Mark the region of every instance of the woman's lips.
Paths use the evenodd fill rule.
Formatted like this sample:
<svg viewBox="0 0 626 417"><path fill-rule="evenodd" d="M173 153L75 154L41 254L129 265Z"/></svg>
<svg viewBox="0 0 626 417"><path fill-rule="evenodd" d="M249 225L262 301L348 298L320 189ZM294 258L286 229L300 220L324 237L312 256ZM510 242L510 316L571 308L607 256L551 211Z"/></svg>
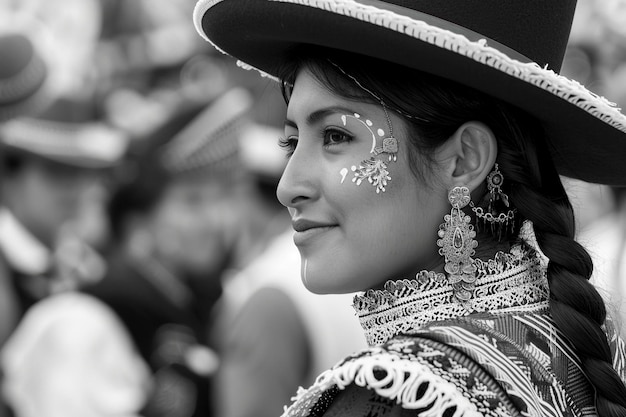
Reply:
<svg viewBox="0 0 626 417"><path fill-rule="evenodd" d="M294 241L296 245L300 245L305 243L307 241L337 227L337 225L335 224L324 223L305 219L301 219L292 221L292 225L295 232L294 235Z"/></svg>

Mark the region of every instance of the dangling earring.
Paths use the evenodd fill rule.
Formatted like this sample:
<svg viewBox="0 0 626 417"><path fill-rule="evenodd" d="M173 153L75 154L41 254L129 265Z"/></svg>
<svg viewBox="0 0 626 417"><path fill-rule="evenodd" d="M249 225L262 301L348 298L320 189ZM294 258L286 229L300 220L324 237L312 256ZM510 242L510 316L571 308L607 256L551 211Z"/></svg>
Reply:
<svg viewBox="0 0 626 417"><path fill-rule="evenodd" d="M471 311L471 301L475 285L477 269L473 257L478 243L475 239L476 233L470 222L471 218L461 210L471 202L469 188L456 186L449 192L448 199L452 207L450 214L445 214L444 223L440 225L437 243L440 248L438 253L444 257L445 263L444 269L447 274L449 283L452 287L455 300L464 306L466 310Z"/></svg>
<svg viewBox="0 0 626 417"><path fill-rule="evenodd" d="M504 182L504 177L500 171L497 162L492 170L486 179L487 183L488 193L486 197L488 197L487 212L481 206L476 206L470 201L470 205L477 218L482 222L485 229L489 223L491 234L500 241L507 232L513 233L515 225L514 221L515 213L515 209L508 209L510 206L507 194L504 193L501 188ZM496 204L502 205L509 210L505 211L498 212ZM477 222L477 226L480 232L480 222Z"/></svg>

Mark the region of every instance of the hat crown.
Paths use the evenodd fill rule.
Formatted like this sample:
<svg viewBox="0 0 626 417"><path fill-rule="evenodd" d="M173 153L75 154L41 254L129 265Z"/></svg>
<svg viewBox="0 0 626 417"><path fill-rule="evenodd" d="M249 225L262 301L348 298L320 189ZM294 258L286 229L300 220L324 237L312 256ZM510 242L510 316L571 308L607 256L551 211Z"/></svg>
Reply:
<svg viewBox="0 0 626 417"><path fill-rule="evenodd" d="M576 6L576 0L425 0L389 0L387 3L418 11L447 21L466 28L512 49L543 67L547 67L557 72L560 70L566 48Z"/></svg>
<svg viewBox="0 0 626 417"><path fill-rule="evenodd" d="M6 34L0 37L0 68L0 79L7 79L14 76L23 70L29 63L33 57L34 53L33 47L30 41L24 36L20 34Z"/></svg>

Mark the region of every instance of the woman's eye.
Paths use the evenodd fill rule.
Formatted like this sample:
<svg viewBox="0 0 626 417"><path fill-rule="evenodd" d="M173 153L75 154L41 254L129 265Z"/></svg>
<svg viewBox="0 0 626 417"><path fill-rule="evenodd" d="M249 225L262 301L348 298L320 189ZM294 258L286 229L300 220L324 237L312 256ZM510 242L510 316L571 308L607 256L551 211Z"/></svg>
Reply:
<svg viewBox="0 0 626 417"><path fill-rule="evenodd" d="M324 132L324 146L330 146L339 144L349 142L353 139L353 137L339 130L329 129Z"/></svg>
<svg viewBox="0 0 626 417"><path fill-rule="evenodd" d="M288 136L290 137L283 137L279 138L278 143L280 147L286 151L287 157L290 157L294 152L296 148L298 140L297 138L293 136Z"/></svg>

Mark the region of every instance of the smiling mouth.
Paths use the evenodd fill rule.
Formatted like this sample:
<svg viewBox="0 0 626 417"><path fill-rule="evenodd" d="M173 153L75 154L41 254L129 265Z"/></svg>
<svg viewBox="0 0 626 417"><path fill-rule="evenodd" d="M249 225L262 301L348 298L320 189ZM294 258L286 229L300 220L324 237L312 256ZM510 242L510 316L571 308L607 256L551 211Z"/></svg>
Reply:
<svg viewBox="0 0 626 417"><path fill-rule="evenodd" d="M294 241L296 245L300 245L305 243L307 241L337 227L337 225L331 224L319 224L306 221L299 221L293 222L294 234Z"/></svg>

